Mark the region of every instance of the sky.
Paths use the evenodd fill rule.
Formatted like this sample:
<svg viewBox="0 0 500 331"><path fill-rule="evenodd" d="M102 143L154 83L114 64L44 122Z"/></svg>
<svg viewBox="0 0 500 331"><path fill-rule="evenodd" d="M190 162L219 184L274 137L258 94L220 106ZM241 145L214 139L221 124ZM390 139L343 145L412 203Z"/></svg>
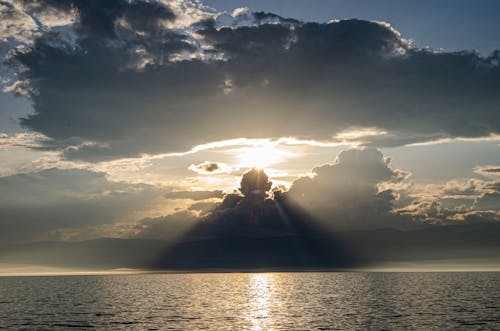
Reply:
<svg viewBox="0 0 500 331"><path fill-rule="evenodd" d="M100 1L0 0L0 143L0 241L10 243L52 240L81 240L105 237L175 239L188 232L200 237L243 234L268 235L289 234L291 229L275 223L285 209L300 225L305 212L327 229L348 230L474 224L500 221L500 68L498 2L489 1L234 1L216 0Z"/></svg>

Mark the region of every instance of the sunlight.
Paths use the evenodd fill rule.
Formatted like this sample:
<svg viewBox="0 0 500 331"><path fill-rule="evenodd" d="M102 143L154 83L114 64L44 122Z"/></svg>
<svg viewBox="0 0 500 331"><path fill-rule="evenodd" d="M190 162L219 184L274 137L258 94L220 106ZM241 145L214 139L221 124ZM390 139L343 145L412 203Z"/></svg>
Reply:
<svg viewBox="0 0 500 331"><path fill-rule="evenodd" d="M281 149L272 143L253 146L237 148L229 150L229 152L233 153L237 160L236 166L242 168L247 168L254 167L262 169L282 162L289 158L293 157L296 155L288 150Z"/></svg>
<svg viewBox="0 0 500 331"><path fill-rule="evenodd" d="M372 137L379 136L387 135L388 133L387 131L381 130L375 127L363 127L359 128L351 128L343 131L336 134L335 138L341 141L349 141L358 140L362 138Z"/></svg>
<svg viewBox="0 0 500 331"><path fill-rule="evenodd" d="M251 330L269 330L271 325L273 322L273 317L271 309L276 303L274 300L274 291L275 287L273 274L253 274L250 279L249 289L250 303L249 311L246 316L250 321L252 326Z"/></svg>

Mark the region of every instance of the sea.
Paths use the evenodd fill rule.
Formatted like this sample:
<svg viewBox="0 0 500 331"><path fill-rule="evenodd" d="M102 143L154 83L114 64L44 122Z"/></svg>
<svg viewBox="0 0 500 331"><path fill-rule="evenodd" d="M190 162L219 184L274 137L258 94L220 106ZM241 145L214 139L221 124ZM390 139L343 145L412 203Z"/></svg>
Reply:
<svg viewBox="0 0 500 331"><path fill-rule="evenodd" d="M112 275L16 276L0 277L0 329L11 330L500 330L500 273L493 272L272 272L255 273L183 273Z"/></svg>

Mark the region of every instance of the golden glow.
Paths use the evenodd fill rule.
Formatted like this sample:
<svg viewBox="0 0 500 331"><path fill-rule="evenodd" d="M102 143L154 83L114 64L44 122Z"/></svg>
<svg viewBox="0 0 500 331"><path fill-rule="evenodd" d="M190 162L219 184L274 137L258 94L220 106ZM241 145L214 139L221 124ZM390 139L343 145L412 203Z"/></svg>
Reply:
<svg viewBox="0 0 500 331"><path fill-rule="evenodd" d="M389 134L388 133L387 131L381 130L377 128L353 128L342 131L335 136L336 139L340 141L353 141L358 140L364 138L385 135Z"/></svg>
<svg viewBox="0 0 500 331"><path fill-rule="evenodd" d="M271 308L276 303L274 299L274 292L276 285L274 281L274 274L264 274L252 274L249 281L249 300L250 305L246 316L251 323L251 330L268 330L272 329L273 319Z"/></svg>
<svg viewBox="0 0 500 331"><path fill-rule="evenodd" d="M296 155L289 151L279 148L275 143L266 143L268 144L263 144L252 146L237 148L229 150L229 152L234 154L236 158L236 166L242 168L249 168L253 167L260 168L265 168L282 162L289 158L290 158Z"/></svg>

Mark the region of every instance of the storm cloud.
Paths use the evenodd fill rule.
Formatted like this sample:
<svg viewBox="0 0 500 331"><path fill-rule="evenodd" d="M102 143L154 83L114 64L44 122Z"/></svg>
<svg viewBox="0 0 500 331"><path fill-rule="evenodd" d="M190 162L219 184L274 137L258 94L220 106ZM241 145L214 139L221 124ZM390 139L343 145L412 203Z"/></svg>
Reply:
<svg viewBox="0 0 500 331"><path fill-rule="evenodd" d="M327 139L350 127L366 127L382 129L387 133L364 143L374 146L394 146L454 137L483 137L500 133L499 119L500 51L484 57L472 51L446 52L415 48L387 23L358 20L333 20L326 23L302 22L265 13L248 14L224 25L207 13L194 15L189 25L179 28L179 12L171 8L168 3L112 0L106 3L74 0L62 3L48 0L32 1L26 0L24 10L35 16L50 10L69 13L75 18L62 29L37 33L33 42L10 56L10 63L19 70L19 78L34 106L34 112L20 121L23 125L52 139L45 148L64 148L65 157L94 161L152 153L184 151L203 143L239 137L253 138L287 136Z"/></svg>

